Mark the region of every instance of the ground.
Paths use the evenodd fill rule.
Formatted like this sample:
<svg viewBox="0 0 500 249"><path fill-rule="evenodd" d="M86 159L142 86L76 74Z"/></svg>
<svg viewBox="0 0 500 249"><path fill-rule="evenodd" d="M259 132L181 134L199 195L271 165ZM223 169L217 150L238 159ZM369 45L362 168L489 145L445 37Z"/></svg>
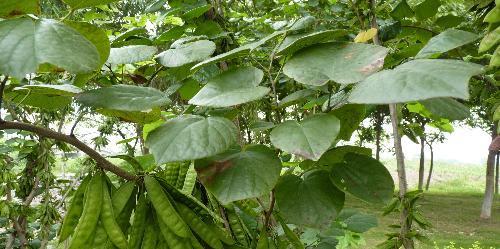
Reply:
<svg viewBox="0 0 500 249"><path fill-rule="evenodd" d="M436 243L441 249L450 242L454 242L457 248L472 248L472 244L477 241L485 248L491 248L500 249L500 195L496 195L494 206L491 219L486 221L479 219L480 210L482 202L482 192L484 188L484 167L477 165L463 165L455 163L443 163L437 162L435 166L435 181L431 183L431 189L425 193L424 199L420 202L422 211L433 225L433 227L428 234L431 240ZM373 249L376 245L384 240L384 234L395 231L387 226L398 222L397 214L385 217L381 217L381 208L363 203L353 198L348 198L347 206L377 215L379 219L379 226L365 233L366 249ZM410 161L407 165L409 177L411 175L410 187L414 188L416 181L417 161ZM435 249L434 245L425 245L419 244L416 249ZM393 161L389 161L385 163L392 172L396 171Z"/></svg>

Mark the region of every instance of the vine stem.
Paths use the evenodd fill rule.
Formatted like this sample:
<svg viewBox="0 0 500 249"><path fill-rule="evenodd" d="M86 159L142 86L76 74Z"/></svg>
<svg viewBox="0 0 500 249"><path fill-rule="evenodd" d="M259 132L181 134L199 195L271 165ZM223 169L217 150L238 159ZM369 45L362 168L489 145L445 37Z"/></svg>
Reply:
<svg viewBox="0 0 500 249"><path fill-rule="evenodd" d="M390 114L393 132L393 139L396 156L398 177L399 181L399 197L402 202L404 202L406 197L407 189L407 181L405 168L404 155L402 147L401 138L399 131L399 121L396 103L389 104ZM411 223L408 222L409 211L407 207L403 206L400 216L400 224L401 226L399 235L403 242L403 246L407 249L414 249L414 244L412 239L407 237L411 229ZM371 27L377 29L379 28L377 23L376 12L376 0L369 0L370 5L371 21ZM373 38L373 43L376 45L382 45L382 43L377 32Z"/></svg>
<svg viewBox="0 0 500 249"><path fill-rule="evenodd" d="M34 133L40 136L60 141L65 142L74 146L83 152L96 161L98 166L104 170L111 172L124 179L129 180L136 180L137 176L130 173L120 168L113 164L105 158L98 152L79 140L74 136L61 133L48 129L25 123L20 122L4 121L0 120L0 130L13 129L27 131Z"/></svg>

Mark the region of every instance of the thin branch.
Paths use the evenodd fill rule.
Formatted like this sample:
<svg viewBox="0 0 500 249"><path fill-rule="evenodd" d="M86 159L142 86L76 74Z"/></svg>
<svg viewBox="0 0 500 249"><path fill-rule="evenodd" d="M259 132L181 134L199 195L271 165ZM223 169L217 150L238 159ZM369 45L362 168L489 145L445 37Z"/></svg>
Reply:
<svg viewBox="0 0 500 249"><path fill-rule="evenodd" d="M85 114L85 113L83 110L76 119L74 123L71 128L70 132L70 136L74 136L74 132L78 123L79 123Z"/></svg>
<svg viewBox="0 0 500 249"><path fill-rule="evenodd" d="M38 191L39 187L39 176L36 176L34 182L33 187L31 191L27 197L25 199L23 203L24 206L29 206L34 198L37 191Z"/></svg>
<svg viewBox="0 0 500 249"><path fill-rule="evenodd" d="M0 83L0 120L2 120L1 113L2 106L3 100L3 94L5 87L6 83L8 80L9 76L5 75L3 80Z"/></svg>
<svg viewBox="0 0 500 249"><path fill-rule="evenodd" d="M264 227L269 227L270 221L270 219L272 215L275 204L275 193L273 189L270 194L270 205L268 211L266 212L265 219Z"/></svg>
<svg viewBox="0 0 500 249"><path fill-rule="evenodd" d="M18 122L0 121L0 130L13 129L28 131L36 134L40 136L60 141L65 142L74 146L83 152L96 161L98 166L104 170L109 171L124 179L129 180L136 180L138 177L120 168L113 164L105 158L98 152L85 144L79 140L74 136L62 134L45 128L39 127L29 124Z"/></svg>

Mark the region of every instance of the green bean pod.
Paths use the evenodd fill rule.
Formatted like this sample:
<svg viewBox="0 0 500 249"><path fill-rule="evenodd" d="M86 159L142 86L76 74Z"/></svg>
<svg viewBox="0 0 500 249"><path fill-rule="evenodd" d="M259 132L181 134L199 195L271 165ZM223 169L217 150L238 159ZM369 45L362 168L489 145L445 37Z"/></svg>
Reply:
<svg viewBox="0 0 500 249"><path fill-rule="evenodd" d="M189 228L176 211L163 189L156 179L150 176L145 176L144 181L148 194L148 196L157 212L160 219L178 236L184 238L189 238L190 234Z"/></svg>
<svg viewBox="0 0 500 249"><path fill-rule="evenodd" d="M116 218L122 212L137 188L135 182L131 181L123 184L113 193L112 198L112 202L114 211Z"/></svg>
<svg viewBox="0 0 500 249"><path fill-rule="evenodd" d="M158 216L157 220L161 233L163 236L167 244L170 249L191 249L190 241L191 233L189 230L189 236L188 238L184 238L178 237L172 229L165 223L164 223L162 219Z"/></svg>
<svg viewBox="0 0 500 249"><path fill-rule="evenodd" d="M197 175L196 171L194 168L194 163L191 163L186 174L182 188L182 192L190 195L191 194L192 194L194 187L196 183Z"/></svg>
<svg viewBox="0 0 500 249"><path fill-rule="evenodd" d="M95 230L95 233L93 234L93 238L90 239L89 242L92 246L92 248L102 248L102 249L106 248L106 245L108 241L108 237L106 232L103 226L101 221L99 221Z"/></svg>
<svg viewBox="0 0 500 249"><path fill-rule="evenodd" d="M73 196L71 203L65 216L59 233L59 241L60 243L66 240L74 231L75 226L77 225L80 218L82 214L84 205L84 195L89 182L92 176L88 175L82 180L80 186L76 190Z"/></svg>
<svg viewBox="0 0 500 249"><path fill-rule="evenodd" d="M103 193L103 179L102 174L96 174L90 181L85 194L85 201L83 210L82 215L76 227L69 249L78 249L85 248L85 245L91 236L94 231L99 220L102 205Z"/></svg>
<svg viewBox="0 0 500 249"><path fill-rule="evenodd" d="M185 181L186 176L190 166L190 164L182 163L179 168L179 172L177 177L176 184L175 183L176 188L181 189L182 189Z"/></svg>
<svg viewBox="0 0 500 249"><path fill-rule="evenodd" d="M149 209L148 205L147 200L142 192L139 196L136 208L135 210L133 222L130 230L129 245L130 249L139 249L141 246L141 242L143 238L146 225L148 210Z"/></svg>
<svg viewBox="0 0 500 249"><path fill-rule="evenodd" d="M177 180L179 175L181 164L182 163L174 162L172 163L170 163L165 166L165 180L170 184L175 187L177 183Z"/></svg>
<svg viewBox="0 0 500 249"><path fill-rule="evenodd" d="M235 238L237 242L243 245L248 246L248 243L246 233L237 215L234 211L227 210L227 217L232 231Z"/></svg>
<svg viewBox="0 0 500 249"><path fill-rule="evenodd" d="M211 247L215 249L221 249L223 248L222 244L217 235L211 228L211 227L202 221L194 212L184 205L180 203L177 203L176 206L179 213L184 220L195 233L204 241Z"/></svg>
<svg viewBox="0 0 500 249"><path fill-rule="evenodd" d="M259 239L257 243L256 249L269 249L269 240L266 233L265 228L263 228L260 234Z"/></svg>
<svg viewBox="0 0 500 249"><path fill-rule="evenodd" d="M150 215L147 220L147 222L142 241L141 249L156 249L156 248L158 241L158 227L157 223L155 223L152 215Z"/></svg>
<svg viewBox="0 0 500 249"><path fill-rule="evenodd" d="M220 241L221 240L224 244L229 245L234 245L236 242L234 240L226 230L214 224L211 225L211 230L213 230L217 235Z"/></svg>
<svg viewBox="0 0 500 249"><path fill-rule="evenodd" d="M111 197L106 187L103 192L103 197L101 213L100 215L101 221L110 240L114 245L120 249L127 249L128 245L127 240L116 220L115 217ZM105 185L107 183L102 183Z"/></svg>

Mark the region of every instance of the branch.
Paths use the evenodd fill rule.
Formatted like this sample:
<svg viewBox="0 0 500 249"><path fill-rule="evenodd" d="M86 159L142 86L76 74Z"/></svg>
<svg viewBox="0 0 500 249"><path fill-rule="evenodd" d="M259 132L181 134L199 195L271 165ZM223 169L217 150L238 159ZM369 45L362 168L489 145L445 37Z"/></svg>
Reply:
<svg viewBox="0 0 500 249"><path fill-rule="evenodd" d="M95 150L91 148L79 140L74 136L62 134L45 128L39 127L29 124L19 122L1 121L0 119L0 130L12 129L28 131L36 134L43 137L54 139L60 141L65 142L74 146L83 152L96 161L98 166L104 170L109 171L124 179L129 180L134 180L138 177L116 166L109 161L101 155Z"/></svg>
<svg viewBox="0 0 500 249"><path fill-rule="evenodd" d="M9 76L5 75L3 80L0 83L0 120L2 119L1 116L1 111L3 100L3 94L5 87L6 83L8 80Z"/></svg>

